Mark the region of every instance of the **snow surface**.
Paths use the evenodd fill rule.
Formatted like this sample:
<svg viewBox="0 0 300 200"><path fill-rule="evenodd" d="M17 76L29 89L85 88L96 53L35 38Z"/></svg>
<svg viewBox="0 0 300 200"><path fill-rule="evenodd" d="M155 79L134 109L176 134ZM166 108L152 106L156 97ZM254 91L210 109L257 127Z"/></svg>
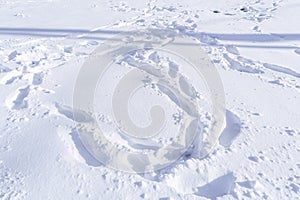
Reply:
<svg viewBox="0 0 300 200"><path fill-rule="evenodd" d="M0 199L208 199L300 199L300 25L300 3L293 0L208 1L197 0L177 1L166 0L162 1L116 1L92 0L86 1L72 0L0 0L0 181ZM223 83L226 100L226 125L213 152L201 160L193 151L165 169L148 174L135 174L122 172L103 165L90 154L83 145L76 129L73 119L73 90L80 69L91 53L102 43L122 31L137 30L142 28L157 28L177 31L199 42L217 68ZM152 54L152 61L157 59ZM108 123L107 118L100 118Z"/></svg>

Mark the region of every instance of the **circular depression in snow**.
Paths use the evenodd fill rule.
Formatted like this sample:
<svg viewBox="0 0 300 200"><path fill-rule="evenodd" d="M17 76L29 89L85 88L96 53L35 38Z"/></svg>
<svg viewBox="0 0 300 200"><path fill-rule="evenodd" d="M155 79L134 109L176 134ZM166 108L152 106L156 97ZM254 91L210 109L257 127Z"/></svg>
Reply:
<svg viewBox="0 0 300 200"><path fill-rule="evenodd" d="M192 150L198 157L205 157L212 149L224 127L224 93L222 84L217 71L204 51L200 48L200 44L185 36L169 30L162 30L152 29L150 30L124 32L100 45L90 56L81 68L76 82L73 99L73 105L74 109L83 111L91 116L89 121L81 121L75 113L74 120L82 143L91 154L104 165L123 171L137 173L144 173L159 170L172 164L187 152Z"/></svg>

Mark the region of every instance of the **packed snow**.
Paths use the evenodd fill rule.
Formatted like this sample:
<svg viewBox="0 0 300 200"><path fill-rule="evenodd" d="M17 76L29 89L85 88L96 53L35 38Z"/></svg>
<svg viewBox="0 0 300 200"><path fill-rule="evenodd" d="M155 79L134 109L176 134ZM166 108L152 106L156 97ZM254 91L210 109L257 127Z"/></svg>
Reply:
<svg viewBox="0 0 300 200"><path fill-rule="evenodd" d="M142 0L138 1L88 0L0 0L0 199L149 199L168 200L175 199L300 199L300 13L300 3L294 0L257 0L243 1L235 0L205 1L201 0L173 1ZM138 50L116 58L107 72L97 84L94 97L97 101L94 106L96 122L105 130L105 137L117 148L131 152L153 152L165 145L172 145L177 138L173 133L191 128L200 134L189 141L188 135L182 139L191 146L178 156L177 151L169 151L172 164L157 163L152 170L145 170L143 164L149 157L139 160L134 157L119 156L117 160L105 157L114 151L103 153L96 137L83 134L78 125L91 121L90 113L74 108L74 95L81 71L92 56L97 54L99 46L105 52L104 45L130 43L141 30L157 30L154 34L163 38L162 46L175 43L171 34L176 33L192 43L181 43L175 48L182 49L200 48L218 72L214 80L222 81L225 105L221 118L220 130L209 152L205 150L205 141L211 132L209 127L213 126L215 117L211 107L212 100L204 83L199 81L193 70L188 70L188 63L184 60L190 52L180 58L168 53L151 49ZM128 104L128 117L143 128L155 123L162 126L162 134L140 140L131 135L118 134L120 129L114 117L120 115L118 108L115 113L109 108ZM123 75L136 68L148 73L139 81L145 85L132 94L128 102L113 89L122 81ZM191 125L195 116L201 121L201 127ZM123 163L132 164L129 170L122 170ZM170 71L149 67L154 65L166 67ZM128 35L127 40L118 40L120 34ZM164 113L158 108L158 104L166 105ZM79 96L84 100L89 97L83 95ZM197 101L202 107L196 107ZM93 133L93 127L87 133ZM112 101L113 96L119 101ZM166 121L159 121L164 116Z"/></svg>

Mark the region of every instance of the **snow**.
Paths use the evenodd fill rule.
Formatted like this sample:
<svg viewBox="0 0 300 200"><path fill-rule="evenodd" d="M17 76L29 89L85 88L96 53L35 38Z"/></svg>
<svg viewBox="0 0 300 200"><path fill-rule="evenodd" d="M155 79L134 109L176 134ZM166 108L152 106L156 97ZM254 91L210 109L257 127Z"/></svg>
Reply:
<svg viewBox="0 0 300 200"><path fill-rule="evenodd" d="M299 199L300 189L300 65L300 26L298 22L300 5L297 1L287 0L213 1L129 0L125 1L93 0L84 1L74 0L0 0L0 195L0 199L210 199ZM98 110L97 121L106 132L108 140L122 150L139 152L143 150L151 152L171 143L177 138L171 134L193 118L186 117L187 111L199 102L203 105L200 120L203 126L199 129L200 135L180 158L163 169L146 173L130 173L118 170L117 165L104 164L92 151L100 148L91 146L95 141L83 138L77 126L91 121L90 113L73 107L73 98L78 76L90 55L105 44L121 44L115 38L119 33L133 35L139 30L162 29L162 32L153 32L155 37L162 36L164 45L172 44L171 38L174 31L203 49L216 68L224 89L225 100L224 129L220 134L212 151L203 158L200 153L214 118L205 86L193 71L187 68L188 63L169 53L150 50L130 53L122 57L117 57L109 72L98 84L95 97L100 102L94 107ZM168 121L163 124L162 130L170 134L156 135L150 140L140 140L128 135L118 134L113 112L109 101L115 94L113 89L127 72L134 68L140 68L148 72L149 79L144 80L145 87L135 92L129 102L129 117L144 128L151 124L152 107L159 104L165 105L171 102L165 109L165 117ZM178 92L189 99L190 104L184 106L176 104L176 98L172 96ZM157 73L166 73L175 90L165 89L167 85ZM134 163L133 169L138 171L144 166L123 156L124 163ZM153 69L150 64L157 64L167 67L168 71ZM192 48L186 44L175 46L181 50ZM158 124L162 116L155 111ZM115 105L125 105L121 98ZM183 74L178 80L174 78L179 72ZM184 58L194 53L186 51ZM198 108L188 111L200 112ZM171 34L164 38L165 33Z"/></svg>

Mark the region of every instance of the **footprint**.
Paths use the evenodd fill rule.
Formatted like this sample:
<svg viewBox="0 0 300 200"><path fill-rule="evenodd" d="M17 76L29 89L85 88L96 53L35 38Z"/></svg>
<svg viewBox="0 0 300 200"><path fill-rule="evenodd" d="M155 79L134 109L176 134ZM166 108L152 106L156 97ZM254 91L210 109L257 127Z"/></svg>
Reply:
<svg viewBox="0 0 300 200"><path fill-rule="evenodd" d="M241 122L238 116L228 110L226 110L226 126L219 139L219 144L227 148L231 145L236 137L240 134L241 128Z"/></svg>
<svg viewBox="0 0 300 200"><path fill-rule="evenodd" d="M288 186L290 186L291 190L297 194L298 194L300 190L300 186L299 186L294 183L292 183Z"/></svg>
<svg viewBox="0 0 300 200"><path fill-rule="evenodd" d="M37 73L33 75L33 77L32 84L35 85L40 85L43 81L43 73Z"/></svg>
<svg viewBox="0 0 300 200"><path fill-rule="evenodd" d="M280 80L282 79L275 79L277 80L268 81L269 83L277 85L284 86L284 83Z"/></svg>
<svg viewBox="0 0 300 200"><path fill-rule="evenodd" d="M71 107L63 105L61 105L57 103L55 103L55 106L58 112L68 118L77 122L89 122L93 121L93 119L90 115L85 112L80 110L72 109Z"/></svg>
<svg viewBox="0 0 300 200"><path fill-rule="evenodd" d="M248 159L254 162L258 163L260 160L257 156L249 156Z"/></svg>
<svg viewBox="0 0 300 200"><path fill-rule="evenodd" d="M7 85L9 85L13 83L17 80L22 78L23 77L21 73L20 72L15 70L16 71L10 71L12 70L8 71L8 73L6 73L0 81L0 84Z"/></svg>
<svg viewBox="0 0 300 200"><path fill-rule="evenodd" d="M299 73L288 68L273 64L265 63L263 65L264 67L273 71L274 71L286 74L292 76L297 77L295 78L300 78L300 73Z"/></svg>
<svg viewBox="0 0 300 200"><path fill-rule="evenodd" d="M69 46L68 47L64 47L64 53L69 53L69 54L73 53L73 48Z"/></svg>
<svg viewBox="0 0 300 200"><path fill-rule="evenodd" d="M8 55L8 60L10 61L15 59L17 56L18 55L20 55L16 50L12 52Z"/></svg>
<svg viewBox="0 0 300 200"><path fill-rule="evenodd" d="M57 133L69 154L78 162L84 163L90 166L97 167L101 165L101 163L94 158L86 149L82 143L78 133L75 129L70 130L66 128L62 127L58 127Z"/></svg>
<svg viewBox="0 0 300 200"><path fill-rule="evenodd" d="M245 188L249 189L253 189L256 185L256 181L245 181L241 182L237 182L238 185Z"/></svg>
<svg viewBox="0 0 300 200"><path fill-rule="evenodd" d="M228 56L228 54L224 54L223 56L228 63L229 63L229 67L234 70L236 70L240 72L253 73L253 74L256 73L262 73L264 72L258 69L252 68L251 66L247 66L247 63L245 63L241 64L241 63Z"/></svg>
<svg viewBox="0 0 300 200"><path fill-rule="evenodd" d="M238 50L235 46L231 45L227 45L229 46L226 46L226 50L230 53L235 55L239 55L239 51Z"/></svg>
<svg viewBox="0 0 300 200"><path fill-rule="evenodd" d="M10 85L11 84L16 80L21 78L23 76L16 76L12 77L9 79L5 81L5 85Z"/></svg>
<svg viewBox="0 0 300 200"><path fill-rule="evenodd" d="M4 66L0 64L0 75L2 73L6 73L11 71L11 69L9 69L9 68Z"/></svg>
<svg viewBox="0 0 300 200"><path fill-rule="evenodd" d="M259 26L255 26L251 29L257 32L261 32L261 30Z"/></svg>
<svg viewBox="0 0 300 200"><path fill-rule="evenodd" d="M19 89L19 93L16 98L13 102L13 104L12 109L19 110L25 108L29 107L28 106L28 101L25 99L28 95L30 91L30 86L27 86L27 87Z"/></svg>
<svg viewBox="0 0 300 200"><path fill-rule="evenodd" d="M214 200L225 195L232 194L234 189L236 177L234 176L232 172L229 173L218 178L212 181L201 187L198 187L196 192L195 195L205 197L210 199L214 199Z"/></svg>

